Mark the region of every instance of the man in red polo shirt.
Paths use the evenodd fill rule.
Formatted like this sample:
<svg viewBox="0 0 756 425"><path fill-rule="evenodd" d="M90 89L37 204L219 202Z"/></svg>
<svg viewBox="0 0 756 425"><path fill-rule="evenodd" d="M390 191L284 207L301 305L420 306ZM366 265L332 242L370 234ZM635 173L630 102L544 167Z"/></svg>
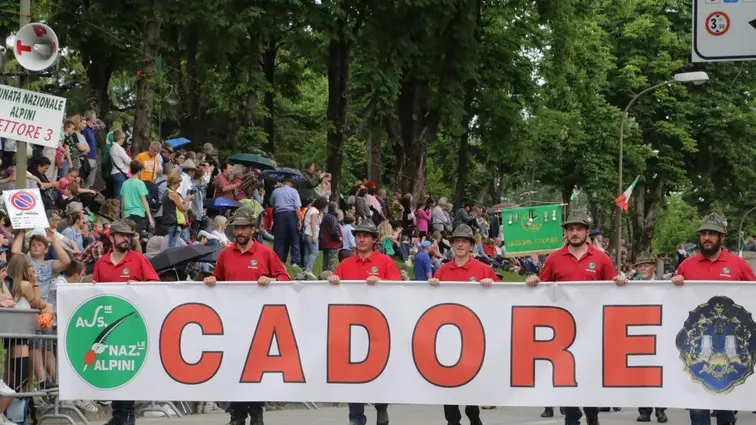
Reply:
<svg viewBox="0 0 756 425"><path fill-rule="evenodd" d="M554 282L585 281L604 281L613 280L619 286L627 285L627 277L617 273L608 255L587 243L588 231L590 223L589 217L583 212L576 211L571 213L562 225L565 231L566 243L564 247L548 256L541 272L540 277L535 275L529 276L526 281L527 285L534 287L541 281ZM579 407L564 407L565 425L579 425L582 413ZM588 425L599 425L598 416L599 409L595 407L584 407L586 418ZM553 416L553 409L548 407L542 416L547 417Z"/></svg>
<svg viewBox="0 0 756 425"><path fill-rule="evenodd" d="M101 257L95 265L92 279L94 283L135 282L160 281L158 275L149 261L143 254L130 249L130 244L137 234L131 226L123 220L117 220L111 224L109 231L113 249Z"/></svg>
<svg viewBox="0 0 756 425"><path fill-rule="evenodd" d="M285 267L273 250L262 244L255 242L253 237L256 227L256 221L252 212L249 208L239 208L229 222L233 227L235 242L226 247L218 256L213 276L206 277L203 282L210 287L216 286L218 280L223 281L255 281L261 286L266 286L273 280L289 282L290 278ZM250 418L250 425L263 425L263 414L264 402L231 402L229 411L231 418L228 425L244 425L248 414Z"/></svg>
<svg viewBox="0 0 756 425"><path fill-rule="evenodd" d="M672 280L675 285L683 285L685 280L730 281L756 281L756 275L746 261L723 248L725 239L727 222L724 216L712 212L703 219L697 231L698 235L698 246L700 253L684 260L678 267ZM690 409L690 414L691 425L709 425L711 421L710 411L705 409ZM715 410L718 425L734 424L736 421L735 412L727 410Z"/></svg>
<svg viewBox="0 0 756 425"><path fill-rule="evenodd" d="M376 285L380 280L397 281L402 280L398 269L392 258L373 249L379 236L377 228L371 220L365 220L353 230L356 246L356 254L344 259L328 279L329 284L339 285L341 280L365 280L368 285ZM365 425L367 421L364 411L364 403L349 403L349 417L350 425ZM374 403L377 414L377 425L388 425L389 421L387 410L388 404Z"/></svg>
<svg viewBox="0 0 756 425"><path fill-rule="evenodd" d="M475 242L474 233L471 227L465 224L461 224L454 231L449 239L454 251L454 259L440 267L434 278L427 280L431 286L438 286L442 281L455 282L479 282L484 286L489 286L495 281L499 281L498 277L494 272L492 267L472 258L471 253ZM444 405L444 414L448 425L460 425L461 415L458 405ZM482 425L479 406L469 406L465 406L465 413L469 420L471 425Z"/></svg>
<svg viewBox="0 0 756 425"><path fill-rule="evenodd" d="M149 261L140 253L130 249L130 243L137 234L129 224L121 219L112 223L109 231L113 246L112 250L102 256L95 264L93 278L93 283L122 283L160 281L158 275ZM105 425L135 425L135 401L111 401L112 417Z"/></svg>

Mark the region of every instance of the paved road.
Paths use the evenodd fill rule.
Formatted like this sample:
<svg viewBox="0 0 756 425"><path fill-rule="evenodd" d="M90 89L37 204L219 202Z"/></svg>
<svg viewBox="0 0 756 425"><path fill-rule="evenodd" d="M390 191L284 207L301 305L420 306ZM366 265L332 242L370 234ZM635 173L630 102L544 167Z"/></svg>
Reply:
<svg viewBox="0 0 756 425"><path fill-rule="evenodd" d="M348 425L347 407L325 407L317 410L290 410L270 411L265 413L265 425ZM555 417L550 419L540 418L541 408L499 408L491 410L483 410L481 416L484 425L563 425L563 417L557 413ZM412 405L392 405L389 409L391 425L445 425L442 408L438 406ZM138 419L137 425L225 425L229 417L225 414L209 414L207 415L196 415L177 418ZM600 425L636 425L637 410L624 409L620 412L600 413ZM669 424L689 425L690 423L687 410L668 410ZM756 415L749 412L742 412L739 416L738 425L756 425ZM368 425L375 424L375 411L367 408ZM103 425L104 421L90 423L91 425ZM462 425L468 424L465 418ZM654 420L649 425L657 424Z"/></svg>

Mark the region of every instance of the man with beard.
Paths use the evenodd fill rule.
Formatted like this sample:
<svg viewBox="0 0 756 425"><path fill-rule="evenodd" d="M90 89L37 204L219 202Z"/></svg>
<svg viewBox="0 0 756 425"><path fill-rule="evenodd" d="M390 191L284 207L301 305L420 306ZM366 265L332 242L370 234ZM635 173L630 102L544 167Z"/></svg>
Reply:
<svg viewBox="0 0 756 425"><path fill-rule="evenodd" d="M219 281L255 281L261 286L265 286L274 280L283 281L291 280L286 269L272 249L256 241L253 237L256 227L256 220L250 208L239 208L229 222L233 229L235 242L228 245L218 256L213 275L205 278L204 283L213 288ZM244 425L248 414L250 418L250 425L263 425L263 412L264 402L231 402L229 409L231 418L228 425Z"/></svg>
<svg viewBox="0 0 756 425"><path fill-rule="evenodd" d="M376 285L380 280L397 281L402 280L398 269L392 258L375 250L374 246L380 234L372 220L365 220L357 226L352 232L355 238L356 248L356 254L344 259L337 267L333 274L328 277L328 282L333 285L339 285L341 280L365 280L368 285ZM349 425L365 425L367 421L364 411L364 403L349 403ZM388 425L389 421L387 410L388 404L380 403L374 403L377 414L377 425Z"/></svg>
<svg viewBox="0 0 756 425"><path fill-rule="evenodd" d="M636 275L634 280L641 281L653 281L658 279L656 272L656 264L654 259L649 253L641 253L635 263ZM655 408L647 407L645 408L638 408L639 414L636 420L639 422L650 422L651 415L654 411ZM666 408L656 408L655 412L658 423L667 423L668 419L665 412Z"/></svg>
<svg viewBox="0 0 756 425"><path fill-rule="evenodd" d="M109 230L113 248L99 259L94 267L93 282L98 284L107 283L155 282L160 281L158 275L148 260L142 254L130 249L131 241L138 236L131 226L123 220L119 220L112 223ZM134 401L113 401L111 405L112 409L112 417L105 425L134 425L136 417Z"/></svg>
<svg viewBox="0 0 756 425"><path fill-rule="evenodd" d="M540 281L554 282L585 281L602 281L613 280L619 286L627 285L627 279L622 275L618 275L609 256L587 243L590 220L584 212L572 212L562 226L565 231L566 243L564 247L548 256L544 264L540 276L533 275L528 277L526 281L527 285L532 287L537 286ZM582 413L579 407L564 407L565 425L579 425ZM598 416L599 409L595 407L585 407L584 411L588 425L599 425ZM552 407L547 407L542 416L547 417L554 416Z"/></svg>
<svg viewBox="0 0 756 425"><path fill-rule="evenodd" d="M479 282L484 286L489 286L495 281L499 280L492 267L472 258L471 252L475 243L474 232L471 227L465 224L461 224L454 231L449 239L451 243L454 254L453 260L441 266L437 272L435 277L428 280L429 285L438 286L442 281L457 282ZM461 415L458 405L444 405L444 414L448 425L460 425ZM469 406L465 406L465 413L469 420L471 425L482 425L479 406Z"/></svg>
<svg viewBox="0 0 756 425"><path fill-rule="evenodd" d="M725 239L727 223L724 216L712 212L703 219L697 231L698 235L698 246L700 253L684 260L678 267L672 280L675 285L683 285L685 280L726 281L756 281L756 275L746 261L728 251L722 247ZM690 409L690 415L691 425L710 425L710 411L705 409ZM736 421L735 412L727 410L716 410L713 415L716 416L718 425L734 424Z"/></svg>

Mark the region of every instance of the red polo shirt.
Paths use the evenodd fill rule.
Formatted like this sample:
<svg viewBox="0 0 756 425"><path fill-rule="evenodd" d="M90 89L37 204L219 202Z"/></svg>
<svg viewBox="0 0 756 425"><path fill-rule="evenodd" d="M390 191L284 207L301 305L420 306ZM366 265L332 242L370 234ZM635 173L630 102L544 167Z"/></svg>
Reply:
<svg viewBox="0 0 756 425"><path fill-rule="evenodd" d="M677 275L682 275L685 280L735 281L756 281L756 276L748 263L741 258L731 253L727 249L723 249L717 260L712 261L708 259L700 253L684 260L678 267L675 273Z"/></svg>
<svg viewBox="0 0 756 425"><path fill-rule="evenodd" d="M547 258L540 274L541 281L554 281L558 282L579 281L600 281L613 279L617 274L610 258L607 254L597 249L589 244L587 253L578 259L568 251L568 245L550 254Z"/></svg>
<svg viewBox="0 0 756 425"><path fill-rule="evenodd" d="M236 243L232 243L219 254L215 267L214 274L219 281L256 281L262 276L271 277L278 281L287 281L291 280L285 267L276 255L273 250L264 245L257 242L253 242L250 248L245 252L241 252Z"/></svg>
<svg viewBox="0 0 756 425"><path fill-rule="evenodd" d="M481 262L471 257L467 262L459 267L453 260L444 264L439 268L434 277L442 281L450 281L457 282L468 281L472 282L479 281L488 278L498 282L499 280L492 267Z"/></svg>
<svg viewBox="0 0 756 425"><path fill-rule="evenodd" d="M144 255L130 249L127 254L119 264L114 265L111 259L112 250L101 257L95 264L92 281L98 283L113 283L133 281L141 282L160 281L158 275L149 261Z"/></svg>
<svg viewBox="0 0 756 425"><path fill-rule="evenodd" d="M365 280L371 276L377 276L380 280L395 281L402 281L400 273L395 263L391 257L374 250L368 257L363 259L357 254L351 256L345 259L339 264L334 272L341 280Z"/></svg>

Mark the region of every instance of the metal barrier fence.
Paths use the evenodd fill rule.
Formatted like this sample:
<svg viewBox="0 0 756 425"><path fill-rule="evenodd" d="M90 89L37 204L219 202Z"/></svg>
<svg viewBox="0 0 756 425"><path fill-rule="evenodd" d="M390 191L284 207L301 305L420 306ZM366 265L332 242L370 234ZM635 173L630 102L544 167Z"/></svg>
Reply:
<svg viewBox="0 0 756 425"><path fill-rule="evenodd" d="M0 385L0 414L3 410L12 423L30 423L34 418L40 424L52 419L62 420L73 425L80 423L85 425L89 424L84 412L96 412L97 407L91 402L86 400L60 401L57 383L58 364L60 360L57 344L57 329L40 329L37 320L40 310L13 308L0 308L0 338L2 342L0 349L0 377L7 387ZM162 413L167 417L170 408L178 417L194 413L187 402L148 401L138 404L137 412L142 415L148 412ZM303 403L307 409L318 409L314 403Z"/></svg>
<svg viewBox="0 0 756 425"><path fill-rule="evenodd" d="M58 359L57 346L57 336L54 329L40 329L36 321L40 310L14 308L0 308L0 337L2 344L0 355L2 359L2 379L7 386L0 388L0 406L12 423L25 423L34 418L40 424L52 419L63 420L73 425L77 423L74 417L84 424L88 425L88 421L76 403L62 403L58 397L57 380Z"/></svg>

